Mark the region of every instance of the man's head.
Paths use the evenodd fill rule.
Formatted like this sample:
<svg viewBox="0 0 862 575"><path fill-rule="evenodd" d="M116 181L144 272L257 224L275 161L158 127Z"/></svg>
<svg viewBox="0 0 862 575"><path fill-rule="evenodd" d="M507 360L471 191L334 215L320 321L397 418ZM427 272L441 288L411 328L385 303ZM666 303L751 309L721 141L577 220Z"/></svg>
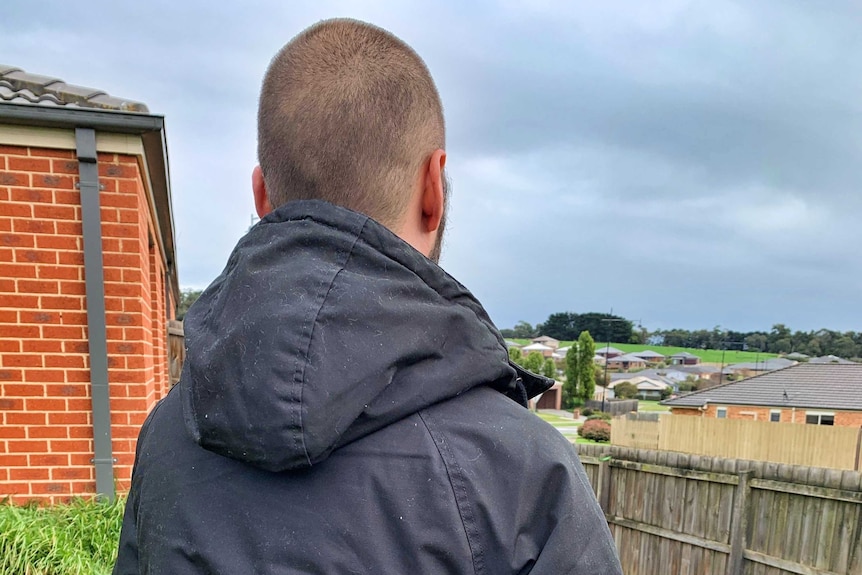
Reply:
<svg viewBox="0 0 862 575"><path fill-rule="evenodd" d="M446 207L445 134L442 106L433 80L423 61L409 46L385 30L354 20L327 20L305 30L286 45L272 60L263 82L258 115L258 153L260 165L252 176L258 214L262 215L290 201L300 199L320 199L358 211L378 220L432 259L438 258Z"/></svg>

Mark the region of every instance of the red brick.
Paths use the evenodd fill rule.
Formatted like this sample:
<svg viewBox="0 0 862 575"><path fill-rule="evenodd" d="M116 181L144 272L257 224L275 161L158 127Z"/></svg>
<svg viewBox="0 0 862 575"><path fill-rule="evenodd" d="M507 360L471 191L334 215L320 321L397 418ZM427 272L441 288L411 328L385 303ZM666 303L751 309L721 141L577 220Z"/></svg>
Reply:
<svg viewBox="0 0 862 575"><path fill-rule="evenodd" d="M5 293L15 293L15 281L10 279L4 278L0 278L0 292Z"/></svg>
<svg viewBox="0 0 862 575"><path fill-rule="evenodd" d="M16 247L17 248L30 248L35 247L36 241L36 236L32 234L14 233L5 233L0 235L0 245Z"/></svg>
<svg viewBox="0 0 862 575"><path fill-rule="evenodd" d="M69 438L68 427L64 426L31 426L27 428L28 437L31 439L64 439Z"/></svg>
<svg viewBox="0 0 862 575"><path fill-rule="evenodd" d="M91 494L95 492L96 488L95 482L72 482L72 494Z"/></svg>
<svg viewBox="0 0 862 575"><path fill-rule="evenodd" d="M83 326L87 324L87 316L86 312L64 311L62 313L61 322L65 325L78 325Z"/></svg>
<svg viewBox="0 0 862 575"><path fill-rule="evenodd" d="M24 371L24 380L29 383L35 383L39 382L44 383L63 383L65 380L65 373L63 370L55 369L29 369ZM52 367L48 365L48 361L57 361L51 357L53 356L46 356L44 359L46 367ZM51 392L49 387L48 396L55 395L55 394Z"/></svg>
<svg viewBox="0 0 862 575"><path fill-rule="evenodd" d="M12 425L20 425L24 426L33 425L46 425L46 413L30 412L26 411L24 412L7 412L6 419L7 424ZM39 400L31 400L34 401L41 401Z"/></svg>
<svg viewBox="0 0 862 575"><path fill-rule="evenodd" d="M48 414L48 423L51 425L90 425L90 416L89 412L60 412Z"/></svg>
<svg viewBox="0 0 862 575"><path fill-rule="evenodd" d="M52 249L74 251L81 251L82 247L81 238L70 236L53 236L39 235L35 237L36 247L44 249Z"/></svg>
<svg viewBox="0 0 862 575"><path fill-rule="evenodd" d="M8 217L0 217L0 232L12 232L12 219Z"/></svg>
<svg viewBox="0 0 862 575"><path fill-rule="evenodd" d="M136 179L138 176L138 171L135 166L101 163L99 166L99 175L105 177L132 179Z"/></svg>
<svg viewBox="0 0 862 575"><path fill-rule="evenodd" d="M68 437L71 439L93 439L93 430L92 426L88 425L84 425L82 426L70 426L64 429L68 429Z"/></svg>
<svg viewBox="0 0 862 575"><path fill-rule="evenodd" d="M68 440L60 439L50 440L50 452L82 453L93 453L92 440L86 440L76 439Z"/></svg>
<svg viewBox="0 0 862 575"><path fill-rule="evenodd" d="M86 295L86 286L85 282L81 281L77 281L73 282L60 282L60 293L64 295Z"/></svg>
<svg viewBox="0 0 862 575"><path fill-rule="evenodd" d="M74 188L74 183L75 179L71 176L63 175L32 174L32 186L35 188L53 188L70 190Z"/></svg>
<svg viewBox="0 0 862 575"><path fill-rule="evenodd" d="M140 428L137 426L121 425L112 426L112 436L118 439L125 438L133 439L137 438L140 431Z"/></svg>
<svg viewBox="0 0 862 575"><path fill-rule="evenodd" d="M2 306L8 308L39 309L39 297L34 295L13 295L4 295L2 299ZM4 326L0 325L0 337L29 337L21 332L17 334L13 331L11 334L3 335L8 332L4 330ZM4 267L0 264L0 268ZM1 274L3 269L0 269Z"/></svg>
<svg viewBox="0 0 862 575"><path fill-rule="evenodd" d="M48 221L29 219L15 219L13 222L13 228L15 232L22 233L53 234L55 230L55 225L53 221Z"/></svg>
<svg viewBox="0 0 862 575"><path fill-rule="evenodd" d="M69 466L69 458L68 454L34 454L29 456L29 465L34 466L41 466L52 467Z"/></svg>
<svg viewBox="0 0 862 575"><path fill-rule="evenodd" d="M40 355L16 354L4 354L2 357L2 362L4 367L42 367L43 363L43 357Z"/></svg>
<svg viewBox="0 0 862 575"><path fill-rule="evenodd" d="M69 383L85 383L90 381L90 371L87 369L67 369L65 373L66 375L66 381Z"/></svg>
<svg viewBox="0 0 862 575"><path fill-rule="evenodd" d="M27 398L25 401L25 408L30 411L36 412L49 411L66 411L66 400L54 398ZM6 414L8 416L13 414ZM34 413L33 415L38 415Z"/></svg>
<svg viewBox="0 0 862 575"><path fill-rule="evenodd" d="M46 309L61 309L78 310L83 309L83 299L79 297L67 296L42 296L41 301L42 307Z"/></svg>
<svg viewBox="0 0 862 575"><path fill-rule="evenodd" d="M31 155L35 156L66 159L71 159L75 158L75 151L68 149L38 148L32 148Z"/></svg>
<svg viewBox="0 0 862 575"><path fill-rule="evenodd" d="M46 394L45 386L37 383L30 383L25 374L25 380L29 383L8 383L2 384L3 395L7 396L30 397L44 397Z"/></svg>
<svg viewBox="0 0 862 575"><path fill-rule="evenodd" d="M136 224L140 223L140 218L138 210L125 209L121 209L119 212L119 222L123 223L132 224Z"/></svg>
<svg viewBox="0 0 862 575"><path fill-rule="evenodd" d="M15 249L15 258L17 262L22 263L26 262L33 263L38 263L53 264L57 263L58 255L56 251L52 250L19 249L18 249Z"/></svg>
<svg viewBox="0 0 862 575"><path fill-rule="evenodd" d="M24 293L57 294L59 291L59 282L55 281L39 280L28 280L22 279L18 281L18 288L19 292Z"/></svg>
<svg viewBox="0 0 862 575"><path fill-rule="evenodd" d="M22 381L23 374L22 370L2 369L0 372L0 382L11 381Z"/></svg>
<svg viewBox="0 0 862 575"><path fill-rule="evenodd" d="M56 397L88 397L88 387L84 385L67 384L69 383L61 385L47 385L47 392L49 396Z"/></svg>
<svg viewBox="0 0 862 575"><path fill-rule="evenodd" d="M54 279L77 280L81 280L81 274L83 270L77 266L65 266L43 265L39 267L38 274L40 279Z"/></svg>
<svg viewBox="0 0 862 575"><path fill-rule="evenodd" d="M62 220L76 220L76 210L73 206L57 205L33 205L33 213L34 217L38 218Z"/></svg>
<svg viewBox="0 0 862 575"><path fill-rule="evenodd" d="M4 454L0 456L0 467L23 467L28 465L27 459L27 455L13 454ZM3 486L5 490L6 486Z"/></svg>
<svg viewBox="0 0 862 575"><path fill-rule="evenodd" d="M63 351L63 341L54 341L42 339L35 339L33 340L25 340L23 343L22 351L28 353L58 353Z"/></svg>
<svg viewBox="0 0 862 575"><path fill-rule="evenodd" d="M0 263L0 276L3 276L11 278L35 278L37 270L35 266L23 264ZM2 307L16 307L18 306L5 305ZM5 295L2 303L6 303Z"/></svg>
<svg viewBox="0 0 862 575"><path fill-rule="evenodd" d="M54 203L64 205L81 206L80 193L78 190L56 190L52 193L54 194Z"/></svg>
<svg viewBox="0 0 862 575"><path fill-rule="evenodd" d="M55 480L74 479L80 479L91 480L93 477L93 468L81 467L60 467L51 469L51 478Z"/></svg>
<svg viewBox="0 0 862 575"><path fill-rule="evenodd" d="M139 230L136 225L126 224L104 223L103 221L102 228L102 232L105 237L124 238L133 238L138 237Z"/></svg>
<svg viewBox="0 0 862 575"><path fill-rule="evenodd" d="M67 353L78 353L87 354L89 351L89 345L87 341L64 341L63 344L63 351Z"/></svg>
<svg viewBox="0 0 862 575"><path fill-rule="evenodd" d="M119 222L119 214L117 209L109 207L102 207L100 217L102 223L115 223Z"/></svg>
<svg viewBox="0 0 862 575"><path fill-rule="evenodd" d="M8 168L13 171L40 172L50 172L51 165L50 160L30 157L10 157L8 161Z"/></svg>
<svg viewBox="0 0 862 575"><path fill-rule="evenodd" d="M3 210L3 215L10 217L23 218L27 219L32 218L32 208L31 204L19 203L4 203Z"/></svg>
<svg viewBox="0 0 862 575"><path fill-rule="evenodd" d="M57 262L62 265L83 266L84 264L84 257L83 252L59 252L58 255Z"/></svg>
<svg viewBox="0 0 862 575"><path fill-rule="evenodd" d="M5 155L20 155L25 156L29 155L29 150L27 147L19 146L4 145L0 145L0 154Z"/></svg>
<svg viewBox="0 0 862 575"><path fill-rule="evenodd" d="M0 171L0 185L5 186L9 186L28 187L30 184L30 173L28 173Z"/></svg>
<svg viewBox="0 0 862 575"><path fill-rule="evenodd" d="M46 189L20 188L11 188L10 192L11 201L16 202L21 202L29 204L35 203L50 204L54 203L53 191Z"/></svg>
<svg viewBox="0 0 862 575"><path fill-rule="evenodd" d="M117 154L117 162L119 163L132 164L136 166L138 165L138 160L137 156L124 154Z"/></svg>
<svg viewBox="0 0 862 575"><path fill-rule="evenodd" d="M48 442L40 440L9 440L7 443L9 453L44 453L48 451Z"/></svg>
<svg viewBox="0 0 862 575"><path fill-rule="evenodd" d="M97 161L102 164L116 163L116 154L107 152L98 152L97 157Z"/></svg>
<svg viewBox="0 0 862 575"><path fill-rule="evenodd" d="M51 171L56 174L64 174L77 175L79 172L79 166L78 161L65 159L54 159L51 163L52 167Z"/></svg>
<svg viewBox="0 0 862 575"><path fill-rule="evenodd" d="M24 403L23 399L19 398L10 398L0 397L0 411L24 410ZM8 413L7 416L8 419Z"/></svg>
<svg viewBox="0 0 862 575"><path fill-rule="evenodd" d="M83 234L82 226L81 222L75 221L56 221L58 222L53 222L56 227L56 233L60 235L82 236Z"/></svg>
<svg viewBox="0 0 862 575"><path fill-rule="evenodd" d="M0 250L0 262L12 262L14 258L14 251L10 248L4 248Z"/></svg>
<svg viewBox="0 0 862 575"><path fill-rule="evenodd" d="M18 467L9 469L10 478L14 481L29 480L48 480L50 477L48 468L29 468L31 467L16 468Z"/></svg>
<svg viewBox="0 0 862 575"><path fill-rule="evenodd" d="M23 310L19 312L20 323L25 324L56 324L60 323L61 318L59 313L54 312L52 313L41 311L35 311Z"/></svg>
<svg viewBox="0 0 862 575"><path fill-rule="evenodd" d="M50 483L36 482L31 482L31 492L34 494L47 494L70 493L71 489L71 484L67 482L63 483L54 482Z"/></svg>
<svg viewBox="0 0 862 575"><path fill-rule="evenodd" d="M17 311L10 309L0 309L0 323L18 323L18 316Z"/></svg>
<svg viewBox="0 0 862 575"><path fill-rule="evenodd" d="M26 439L26 428L22 427L14 427L9 425L0 426L0 439Z"/></svg>
<svg viewBox="0 0 862 575"><path fill-rule="evenodd" d="M105 194L100 197L100 202L102 206L111 207L133 209L137 209L139 204L137 196L125 195L121 193L116 194ZM120 182L119 188L122 193L123 186L124 182ZM137 184L135 184L133 193L137 194Z"/></svg>

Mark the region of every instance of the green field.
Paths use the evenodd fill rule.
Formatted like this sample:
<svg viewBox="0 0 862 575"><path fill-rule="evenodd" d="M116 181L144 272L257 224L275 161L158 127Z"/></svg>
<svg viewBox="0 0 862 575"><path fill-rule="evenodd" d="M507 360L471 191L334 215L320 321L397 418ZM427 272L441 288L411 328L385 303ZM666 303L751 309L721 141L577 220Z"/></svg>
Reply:
<svg viewBox="0 0 862 575"><path fill-rule="evenodd" d="M669 356L684 351L700 357L703 363L722 364L722 353L724 353L724 363L729 364L760 361L778 356L776 354L752 352L748 351L728 350L724 352L720 350L705 350L701 349L645 345L613 343L610 345L626 353L647 350L651 350ZM606 347L607 342L596 342L596 349ZM530 340L522 339L512 339L521 344L528 344ZM560 343L560 347L571 346L574 342L566 341Z"/></svg>

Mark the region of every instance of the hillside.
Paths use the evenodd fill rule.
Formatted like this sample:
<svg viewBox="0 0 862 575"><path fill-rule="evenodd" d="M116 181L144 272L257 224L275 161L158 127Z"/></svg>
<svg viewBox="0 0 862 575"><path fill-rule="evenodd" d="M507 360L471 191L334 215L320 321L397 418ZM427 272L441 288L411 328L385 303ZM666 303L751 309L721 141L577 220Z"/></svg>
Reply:
<svg viewBox="0 0 862 575"><path fill-rule="evenodd" d="M719 350L709 350L675 347L613 343L610 345L627 353L646 350L651 350L669 356L684 351L700 357L702 362L707 363L721 364L723 351ZM731 364L760 361L778 356L776 354L752 352L748 351L726 350L724 360L724 364ZM528 344L531 340L525 339L511 339L521 344ZM596 342L596 349L606 347L607 342ZM575 342L568 341L561 342L560 347L570 346Z"/></svg>

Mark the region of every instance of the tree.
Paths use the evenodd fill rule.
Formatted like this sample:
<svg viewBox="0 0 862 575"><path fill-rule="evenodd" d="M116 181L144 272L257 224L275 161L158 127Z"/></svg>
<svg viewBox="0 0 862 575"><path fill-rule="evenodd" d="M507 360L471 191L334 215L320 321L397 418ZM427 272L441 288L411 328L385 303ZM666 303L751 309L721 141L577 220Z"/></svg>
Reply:
<svg viewBox="0 0 862 575"><path fill-rule="evenodd" d="M569 312L553 313L548 318L543 325L543 334L562 341L569 341L575 339L575 325L578 319L578 314Z"/></svg>
<svg viewBox="0 0 862 575"><path fill-rule="evenodd" d="M556 364L552 358L546 358L543 365L542 370L542 374L546 377L551 379L555 379L556 375Z"/></svg>
<svg viewBox="0 0 862 575"><path fill-rule="evenodd" d="M577 386L580 398L585 402L591 400L595 392L595 383L594 364L593 359L595 355L595 342L588 331L582 331L578 339Z"/></svg>
<svg viewBox="0 0 862 575"><path fill-rule="evenodd" d="M617 398L624 399L631 399L636 397L638 393L637 387L633 384L629 382L625 381L616 384L613 389Z"/></svg>
<svg viewBox="0 0 862 575"><path fill-rule="evenodd" d="M522 320L517 323L514 327L512 331L514 335L512 337L523 339L530 339L537 336L535 330L531 324Z"/></svg>
<svg viewBox="0 0 862 575"><path fill-rule="evenodd" d="M568 351L565 358L565 374L566 380L563 385L562 394L563 405L567 409L574 407L575 401L579 396L578 389L578 366L579 356L576 343Z"/></svg>
<svg viewBox="0 0 862 575"><path fill-rule="evenodd" d="M529 371L537 374L541 372L544 361L542 354L536 351L533 351L528 354L524 361L522 366Z"/></svg>
<svg viewBox="0 0 862 575"><path fill-rule="evenodd" d="M522 351L516 347L512 347L508 349L509 360L518 365L522 365L524 359Z"/></svg>
<svg viewBox="0 0 862 575"><path fill-rule="evenodd" d="M177 310L177 319L181 321L193 303L199 298L203 290L196 290L187 288L181 290Z"/></svg>

